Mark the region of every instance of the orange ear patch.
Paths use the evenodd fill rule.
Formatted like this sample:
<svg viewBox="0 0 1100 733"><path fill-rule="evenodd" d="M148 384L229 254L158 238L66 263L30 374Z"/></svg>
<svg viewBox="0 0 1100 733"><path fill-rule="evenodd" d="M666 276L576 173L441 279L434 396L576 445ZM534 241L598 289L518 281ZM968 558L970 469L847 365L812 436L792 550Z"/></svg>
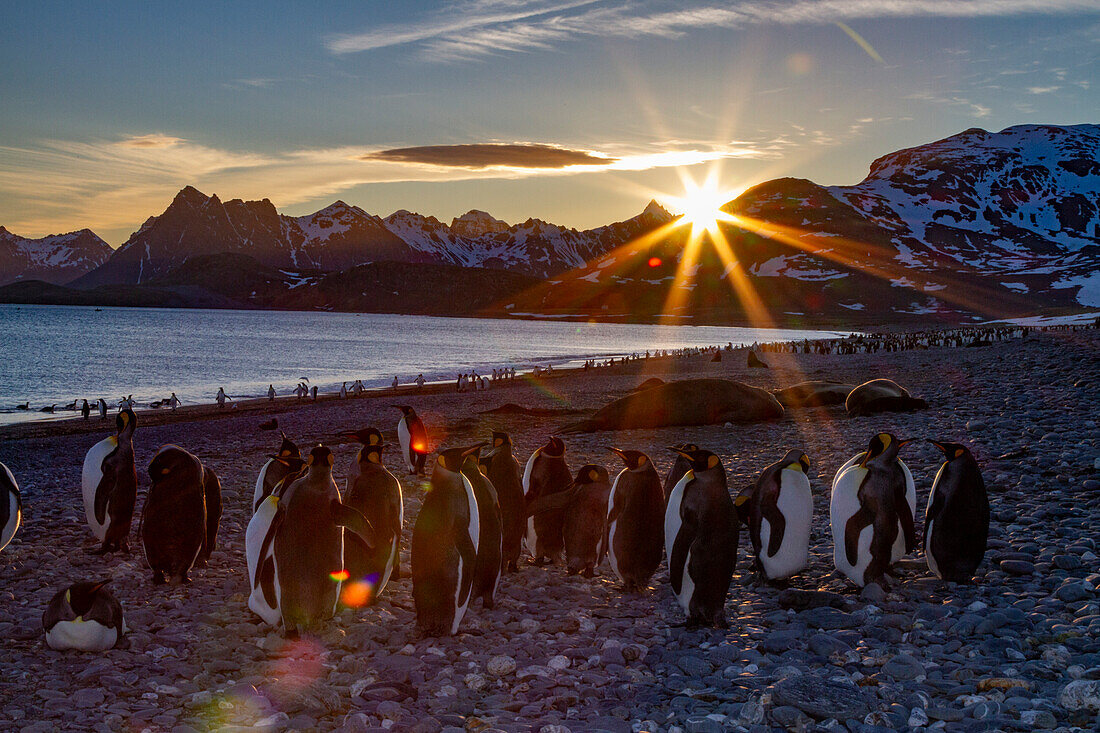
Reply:
<svg viewBox="0 0 1100 733"><path fill-rule="evenodd" d="M494 446L498 447L504 444L502 443L504 442L502 438L496 438L494 441Z"/></svg>
<svg viewBox="0 0 1100 733"><path fill-rule="evenodd" d="M720 459L715 455L709 457L707 465L708 469L716 467L720 463Z"/></svg>
<svg viewBox="0 0 1100 733"><path fill-rule="evenodd" d="M598 479L598 475L597 471L593 469L589 471L589 478L591 481L595 481Z"/></svg>
<svg viewBox="0 0 1100 733"><path fill-rule="evenodd" d="M957 458L963 456L964 452L964 450L960 448L961 449L956 449L955 453L955 457Z"/></svg>
<svg viewBox="0 0 1100 733"><path fill-rule="evenodd" d="M644 456L640 456L638 462L638 466L641 467L647 464L647 458Z"/></svg>
<svg viewBox="0 0 1100 733"><path fill-rule="evenodd" d="M749 501L749 497L746 495L739 495L734 501L735 506L741 506L745 504L745 503Z"/></svg>

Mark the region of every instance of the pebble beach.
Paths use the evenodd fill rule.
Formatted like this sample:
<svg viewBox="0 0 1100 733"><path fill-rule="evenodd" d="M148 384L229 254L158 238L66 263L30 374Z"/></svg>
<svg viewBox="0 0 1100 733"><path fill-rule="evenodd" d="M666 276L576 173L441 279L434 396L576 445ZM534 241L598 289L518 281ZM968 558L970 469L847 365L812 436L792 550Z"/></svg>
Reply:
<svg viewBox="0 0 1100 733"><path fill-rule="evenodd" d="M472 605L455 637L422 638L416 630L407 550L426 481L405 475L394 450L385 462L401 480L406 504L402 570L374 605L343 609L318 633L292 641L248 611L244 537L256 475L280 439L256 426L271 415L261 402L246 409L161 416L137 428L138 497L128 555L96 556L81 501L80 468L87 449L114 430L105 423L11 426L0 429L0 459L15 475L23 494L24 526L0 556L0 731L158 731L257 730L634 732L958 730L962 731L1100 731L1100 356L1100 330L1043 332L986 346L838 355L763 353L771 369L748 369L741 351L714 363L709 354L629 362L615 367L494 383L487 391L460 394L444 389L402 396L426 424L433 449L486 441L492 428L509 431L520 463L557 430L651 378L724 377L771 389L820 378L855 384L890 377L929 404L929 410L849 418L842 407L789 409L778 421L566 435L569 467L596 462L616 474L623 466L605 446L643 450L664 474L675 456L665 446L691 441L721 456L733 493L752 483L762 469L796 447L810 455L814 509L810 567L780 587L753 582L747 533L742 529L737 568L726 606L729 630L686 630L663 564L644 593L623 593L606 562L595 579L566 575L561 563L502 576L494 610ZM965 443L981 465L993 512L987 553L973 584L944 583L931 575L919 550L902 561L893 587L856 589L834 572L828 510L832 474L878 431ZM174 442L195 454L221 478L224 510L216 552L188 586L153 586L136 528L149 481L145 468L158 447ZM129 632L118 648L98 654L56 652L45 645L40 616L52 594L71 582L106 578L125 611ZM386 394L363 399L276 404L279 427L303 449L322 442L334 450L339 487L357 451L336 433L376 425L392 443L399 414ZM941 453L917 439L901 453L917 481L918 531ZM509 403L541 410L541 415L484 412Z"/></svg>

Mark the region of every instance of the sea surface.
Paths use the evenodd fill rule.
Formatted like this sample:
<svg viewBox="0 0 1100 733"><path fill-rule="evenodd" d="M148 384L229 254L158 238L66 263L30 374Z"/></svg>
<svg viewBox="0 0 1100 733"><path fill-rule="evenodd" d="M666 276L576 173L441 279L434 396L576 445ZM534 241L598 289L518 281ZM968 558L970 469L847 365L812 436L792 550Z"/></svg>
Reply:
<svg viewBox="0 0 1100 733"><path fill-rule="evenodd" d="M494 367L511 366L522 372L536 367L573 365L591 357L609 357L662 349L838 336L837 332L702 326L674 326L312 312L0 305L0 423L50 417L36 411L45 405L56 404L59 415L75 399L105 399L113 408L121 397L132 394L141 408L174 392L186 404L211 403L219 386L232 398L262 397L271 383L282 396L305 378L323 393L337 391L342 382L360 379L369 387L388 386L395 375L403 385L422 373L427 381L453 380L458 373L475 369L487 377ZM16 406L29 401L30 411L16 410Z"/></svg>

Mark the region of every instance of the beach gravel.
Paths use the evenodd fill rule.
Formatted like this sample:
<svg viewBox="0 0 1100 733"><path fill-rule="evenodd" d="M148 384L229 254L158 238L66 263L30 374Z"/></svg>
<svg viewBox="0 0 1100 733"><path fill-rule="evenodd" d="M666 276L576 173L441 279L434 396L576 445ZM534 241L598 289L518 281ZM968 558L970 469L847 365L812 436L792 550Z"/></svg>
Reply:
<svg viewBox="0 0 1100 733"><path fill-rule="evenodd" d="M1100 333L1053 332L970 350L946 348L846 356L764 354L772 369L748 371L743 359L671 358L494 387L483 393L408 396L433 434L448 446L486 440L493 427L511 432L520 461L579 413L477 415L506 403L555 410L591 410L625 394L646 377L725 376L769 389L817 378L856 384L886 376L931 403L929 410L849 419L841 407L789 410L782 419L757 424L637 430L567 436L567 459L573 470L590 461L618 471L605 445L645 450L662 473L672 464L665 446L692 441L721 456L733 492L754 481L760 470L796 446L810 455L814 511L809 568L779 588L754 580L745 531L726 608L730 629L686 629L662 564L645 592L624 594L606 562L592 580L566 574L560 565L503 575L493 611L473 603L455 637L423 638L416 632L407 549L426 483L399 471L395 454L385 454L406 493L402 574L371 607L345 609L321 629L290 641L249 612L243 541L256 474L279 439L256 428L262 414L203 416L138 427L139 513L149 484L145 467L161 444L178 443L215 470L222 479L224 511L218 549L189 586L153 586L135 532L129 555L96 556L80 499L80 466L87 449L109 432L99 426L0 430L0 456L23 488L24 528L0 555L0 731L117 730L600 731L664 731L1097 730L1100 726L1100 444ZM993 511L987 555L973 583L944 583L932 576L919 553L901 562L888 587L859 591L833 572L828 485L836 469L881 429L903 437L953 440L969 445L983 469ZM44 645L40 614L53 593L70 582L109 578L131 631L116 649L98 655L56 652ZM334 448L340 488L356 447L333 438L338 431L376 425L393 441L398 414L384 397L279 407L279 426L304 447L323 441ZM940 454L916 440L901 453L917 480L918 532Z"/></svg>

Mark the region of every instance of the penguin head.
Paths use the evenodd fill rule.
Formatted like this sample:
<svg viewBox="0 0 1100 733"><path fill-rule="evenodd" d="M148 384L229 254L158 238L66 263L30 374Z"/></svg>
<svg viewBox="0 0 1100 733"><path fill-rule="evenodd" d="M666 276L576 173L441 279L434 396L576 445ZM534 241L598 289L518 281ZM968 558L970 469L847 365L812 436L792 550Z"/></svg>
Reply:
<svg viewBox="0 0 1100 733"><path fill-rule="evenodd" d="M298 472L306 465L307 461L301 455L297 453L285 456L281 454L275 455L271 455L270 458L288 467L290 476Z"/></svg>
<svg viewBox="0 0 1100 733"><path fill-rule="evenodd" d="M82 621L91 609L97 596L110 580L104 580L97 582L84 582L71 585L66 591L64 597L65 604L77 619Z"/></svg>
<svg viewBox="0 0 1100 733"><path fill-rule="evenodd" d="M708 470L721 467L721 461L718 456L707 450L698 448L697 446L691 447L694 444L687 444L677 447L672 447L669 449L689 461L692 472L699 473Z"/></svg>
<svg viewBox="0 0 1100 733"><path fill-rule="evenodd" d="M877 434L870 440L866 454L859 465L864 467L868 462L882 458L882 459L888 462L896 459L900 448L910 442L910 439L902 440L898 440L893 434L883 432Z"/></svg>
<svg viewBox="0 0 1100 733"><path fill-rule="evenodd" d="M438 456L436 462L438 468L446 472L456 473L461 471L462 467L468 456L473 456L476 461L481 449L486 444L483 442L471 446L451 448L441 451Z"/></svg>
<svg viewBox="0 0 1100 733"><path fill-rule="evenodd" d="M577 473L574 482L577 485L584 485L601 482L606 483L610 480L607 470L601 466L593 464L589 464L580 468Z"/></svg>
<svg viewBox="0 0 1100 733"><path fill-rule="evenodd" d="M943 453L947 461L951 461L969 455L969 450L964 446L958 443L944 442L933 440L928 440L933 444Z"/></svg>
<svg viewBox="0 0 1100 733"><path fill-rule="evenodd" d="M330 449L323 445L319 445L311 449L305 464L312 468L330 469L334 463L335 459Z"/></svg>
<svg viewBox="0 0 1100 733"><path fill-rule="evenodd" d="M281 458L300 457L300 450L285 434L281 433L282 441L278 453L276 457Z"/></svg>
<svg viewBox="0 0 1100 733"><path fill-rule="evenodd" d="M627 468L631 470L637 470L642 469L649 464L649 459L645 454L639 451L631 450L624 450L609 446L608 449L620 457L625 463Z"/></svg>
<svg viewBox="0 0 1100 733"><path fill-rule="evenodd" d="M510 436L507 432L493 430L492 433L492 440L491 444L494 449L498 449L511 446L512 442Z"/></svg>
<svg viewBox="0 0 1100 733"><path fill-rule="evenodd" d="M808 473L810 466L810 460L808 456L799 449L789 450L780 463L783 469L788 469Z"/></svg>
<svg viewBox="0 0 1100 733"><path fill-rule="evenodd" d="M387 444L379 442L374 444L366 444L360 450L357 459L359 463L367 463L382 464L382 454Z"/></svg>
<svg viewBox="0 0 1100 733"><path fill-rule="evenodd" d="M411 406L405 405L394 405L397 409L401 410L405 417L410 417L415 416L415 411Z"/></svg>
<svg viewBox="0 0 1100 733"><path fill-rule="evenodd" d="M564 456L565 450L565 445L561 438L557 436L552 436L544 446L539 451L544 455L555 458Z"/></svg>
<svg viewBox="0 0 1100 733"><path fill-rule="evenodd" d="M136 426L136 414L129 408L120 411L116 416L116 430L120 434L126 431L132 433Z"/></svg>
<svg viewBox="0 0 1100 733"><path fill-rule="evenodd" d="M380 444L383 442L382 433L377 429L373 427L369 427L354 431L342 431L338 434L343 437L351 438L363 445L368 446Z"/></svg>

